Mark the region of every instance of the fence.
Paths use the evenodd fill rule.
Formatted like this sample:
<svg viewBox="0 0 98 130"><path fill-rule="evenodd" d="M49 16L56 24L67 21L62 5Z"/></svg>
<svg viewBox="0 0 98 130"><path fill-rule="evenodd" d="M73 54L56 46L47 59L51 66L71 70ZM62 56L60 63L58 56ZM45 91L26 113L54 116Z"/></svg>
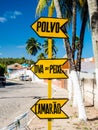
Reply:
<svg viewBox="0 0 98 130"><path fill-rule="evenodd" d="M29 119L28 118L28 112L27 112L23 114L18 117L10 124L8 126L1 129L0 130L28 130L27 125Z"/></svg>

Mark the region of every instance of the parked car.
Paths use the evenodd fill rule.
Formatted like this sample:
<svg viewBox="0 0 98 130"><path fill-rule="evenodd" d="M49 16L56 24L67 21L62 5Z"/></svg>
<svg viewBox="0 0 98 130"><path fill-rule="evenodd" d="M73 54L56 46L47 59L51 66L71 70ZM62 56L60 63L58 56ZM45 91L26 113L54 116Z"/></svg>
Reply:
<svg viewBox="0 0 98 130"><path fill-rule="evenodd" d="M6 85L6 80L5 76L0 76L0 87L1 85L4 86Z"/></svg>
<svg viewBox="0 0 98 130"><path fill-rule="evenodd" d="M19 79L22 81L32 81L31 77L28 75L21 75Z"/></svg>

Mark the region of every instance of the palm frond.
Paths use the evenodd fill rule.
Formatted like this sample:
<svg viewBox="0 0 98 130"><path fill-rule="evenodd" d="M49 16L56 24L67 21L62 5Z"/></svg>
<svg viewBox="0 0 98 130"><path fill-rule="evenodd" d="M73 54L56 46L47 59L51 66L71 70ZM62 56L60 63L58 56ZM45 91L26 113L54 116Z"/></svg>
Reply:
<svg viewBox="0 0 98 130"><path fill-rule="evenodd" d="M37 42L37 40L36 39L31 37L31 38L27 40L26 45L26 49L29 55L30 54L35 56L40 49L41 51L41 45L40 47L41 44Z"/></svg>
<svg viewBox="0 0 98 130"><path fill-rule="evenodd" d="M84 6L85 2L85 0L79 0L79 2L82 8Z"/></svg>
<svg viewBox="0 0 98 130"><path fill-rule="evenodd" d="M47 0L39 0L36 10L36 15L40 16L40 15L45 7L47 6Z"/></svg>

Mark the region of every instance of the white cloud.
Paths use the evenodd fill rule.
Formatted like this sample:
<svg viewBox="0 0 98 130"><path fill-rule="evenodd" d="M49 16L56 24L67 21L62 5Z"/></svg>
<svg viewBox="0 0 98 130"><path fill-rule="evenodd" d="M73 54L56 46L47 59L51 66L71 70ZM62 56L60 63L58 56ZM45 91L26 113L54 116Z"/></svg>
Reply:
<svg viewBox="0 0 98 130"><path fill-rule="evenodd" d="M16 19L17 15L18 16L23 14L19 11L7 11L6 13L5 11L4 17L8 19Z"/></svg>
<svg viewBox="0 0 98 130"><path fill-rule="evenodd" d="M14 14L18 16L18 15L22 15L23 14L19 11L14 11Z"/></svg>
<svg viewBox="0 0 98 130"><path fill-rule="evenodd" d="M17 46L17 48L25 48L27 46L25 45L21 45Z"/></svg>
<svg viewBox="0 0 98 130"><path fill-rule="evenodd" d="M1 51L0 54L1 55L2 55Z"/></svg>
<svg viewBox="0 0 98 130"><path fill-rule="evenodd" d="M18 15L19 16L23 14L19 11L15 11L17 10L13 11L6 11L3 16L0 17L0 23L3 23L10 19L16 19Z"/></svg>
<svg viewBox="0 0 98 130"><path fill-rule="evenodd" d="M7 21L8 20L4 17L0 17L0 23L3 23Z"/></svg>

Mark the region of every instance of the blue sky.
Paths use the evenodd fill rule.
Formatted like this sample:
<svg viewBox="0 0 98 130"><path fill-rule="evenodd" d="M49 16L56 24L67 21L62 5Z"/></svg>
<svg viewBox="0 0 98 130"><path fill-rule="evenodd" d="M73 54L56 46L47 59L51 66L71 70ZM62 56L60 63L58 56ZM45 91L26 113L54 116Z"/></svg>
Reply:
<svg viewBox="0 0 98 130"><path fill-rule="evenodd" d="M36 8L38 0L0 0L0 57L10 57L14 58L23 57L29 58L29 56L26 51L25 46L26 46L26 42L30 37L34 37L35 38L40 42L42 43L44 40L44 38L40 38L31 28L31 24L35 22L38 17L35 17ZM88 27L87 26L85 38L84 42L83 55L82 57L89 57L93 56L93 52L91 38L90 31ZM57 56L58 58L62 58L65 54L66 53L64 48L63 41L62 39L55 39L56 43L56 45L58 48L58 52ZM43 12L43 16L46 15L47 17L47 11L46 9L44 14ZM69 29L69 37L71 37L71 29ZM78 26L80 23L80 19L78 16ZM37 59L32 56L31 58L35 60ZM77 32L78 34L79 29L79 27Z"/></svg>

